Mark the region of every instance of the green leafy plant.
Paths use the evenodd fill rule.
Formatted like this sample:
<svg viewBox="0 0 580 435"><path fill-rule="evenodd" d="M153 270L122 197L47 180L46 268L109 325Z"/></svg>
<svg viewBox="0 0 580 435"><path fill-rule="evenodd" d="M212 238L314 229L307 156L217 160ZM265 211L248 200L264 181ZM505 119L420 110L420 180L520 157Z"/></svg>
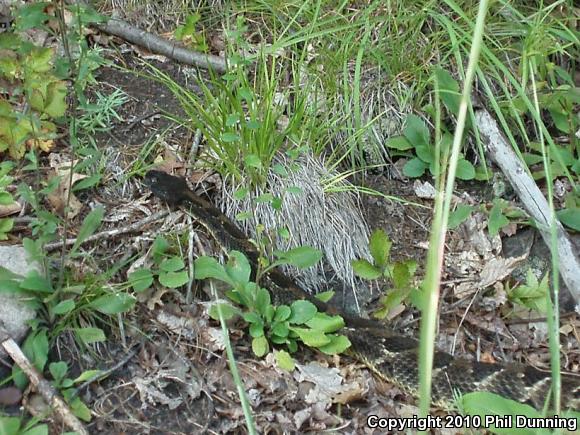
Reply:
<svg viewBox="0 0 580 435"><path fill-rule="evenodd" d="M374 262L372 263L365 259L353 260L352 264L355 274L362 278L371 280L381 278L385 278L389 280L392 286L387 295L381 297L380 302L382 307L373 314L377 318L382 319L388 316L396 310L404 300L411 296L417 305L417 299L420 294L418 289L414 287L413 283L417 265L414 260L408 260L394 263L390 262L390 251L392 243L385 232L381 229L377 229L372 233L369 243L370 252Z"/></svg>
<svg viewBox="0 0 580 435"><path fill-rule="evenodd" d="M410 150L414 151L415 156L410 159L403 167L403 172L407 177L415 178L423 176L427 168L432 175L437 175L435 169L435 162L438 157L435 154L435 147L431 140L429 130L422 119L412 114L407 116L405 127L402 136L397 136L389 139L385 145L395 151L394 155L407 155ZM475 178L476 173L473 165L462 156L458 162L457 177L464 180L470 180ZM445 160L449 153L453 138L450 132L446 131L442 134L441 147L443 159L439 167L445 167Z"/></svg>
<svg viewBox="0 0 580 435"><path fill-rule="evenodd" d="M53 378L52 384L60 391L66 401L69 405L72 412L76 416L87 422L91 420L91 413L89 409L76 394L75 385L79 385L99 372L98 370L89 370L84 372L76 378L72 379L67 377L68 371L68 367L67 363L63 361L50 363L48 368Z"/></svg>
<svg viewBox="0 0 580 435"><path fill-rule="evenodd" d="M505 416L511 416L512 421L519 417L524 417L534 419L540 419L546 416L543 413L526 404L514 401L493 393L487 392L473 392L461 396L458 400L460 409L466 414L473 416L478 416L481 420L482 426L484 426L494 433L504 435L518 435L522 434L529 435L543 434L547 435L559 432L546 429L537 429L521 427L514 427L514 425L498 424L493 423L503 422L507 421L501 418ZM563 411L559 416L564 421L570 422L568 428L572 433L576 428L580 417L580 413L571 411ZM498 416L499 420L495 420Z"/></svg>
<svg viewBox="0 0 580 435"><path fill-rule="evenodd" d="M197 259L195 263L195 279L213 278L226 283L232 288L225 294L235 305L220 302L220 308L226 318L240 317L249 324L249 332L252 339L252 350L258 356L263 356L270 351L270 344L283 345L292 353L296 351L300 342L329 354L341 353L351 345L346 337L336 334L345 324L341 316L333 316L319 312L313 303L303 300L298 300L289 305L273 305L269 292L250 280L251 267L245 255L237 251L231 251L227 264L221 265L213 258L205 256ZM299 267L308 267L315 263L311 260L320 256L312 254L313 248L302 247L285 253L269 267L285 263L290 263ZM278 352L276 358L283 368L289 369L294 365L288 353ZM215 305L209 313L213 318L217 318L217 308Z"/></svg>
<svg viewBox="0 0 580 435"><path fill-rule="evenodd" d="M67 106L65 100L67 91L65 82L56 76L52 63L54 56L53 50L49 48L36 47L13 33L1 33L0 38L0 49L3 54L0 60L0 93L5 96L0 99L0 153L7 153L14 159L21 159L27 148L40 149L47 151L52 147L52 141L56 132L55 120L63 116Z"/></svg>
<svg viewBox="0 0 580 435"><path fill-rule="evenodd" d="M188 272L185 268L185 264L180 256L174 255L169 253L170 245L167 240L162 237L158 237L153 244L152 249L152 255L154 266L150 268L146 267L142 267L135 270L128 275L128 282L137 293L143 292L152 286L156 278L162 286L168 288L177 288L187 283L189 280Z"/></svg>
<svg viewBox="0 0 580 435"><path fill-rule="evenodd" d="M547 307L546 296L549 289L549 273L545 274L541 281L535 275L531 268L526 272L526 283L510 288L508 285L507 292L508 299L513 303L518 304L537 311L543 314L547 312Z"/></svg>
<svg viewBox="0 0 580 435"><path fill-rule="evenodd" d="M6 206L14 203L14 199L12 195L4 189L13 181L12 177L8 175L14 165L10 162L0 162L0 206ZM0 218L0 240L5 240L8 238L7 234L12 230L14 221L9 218Z"/></svg>
<svg viewBox="0 0 580 435"><path fill-rule="evenodd" d="M44 424L38 424L38 418L32 418L25 422L23 417L18 417L0 416L0 433L10 435L49 435L48 425Z"/></svg>
<svg viewBox="0 0 580 435"><path fill-rule="evenodd" d="M580 188L578 186L565 196L565 207L557 212L557 216L560 221L565 225L570 228L576 231L580 232Z"/></svg>
<svg viewBox="0 0 580 435"><path fill-rule="evenodd" d="M193 14L188 14L184 24L177 27L174 32L174 35L176 39L185 43L195 50L203 52L208 52L208 46L204 32L198 29L198 25L202 15L198 13Z"/></svg>
<svg viewBox="0 0 580 435"><path fill-rule="evenodd" d="M129 99L126 93L119 89L115 89L112 93L105 95L100 92L96 91L96 98L94 103L84 102L78 107L82 111L82 115L77 120L78 126L83 133L91 136L100 131L106 131L110 129L114 120L123 120L118 114L116 109L126 103Z"/></svg>
<svg viewBox="0 0 580 435"><path fill-rule="evenodd" d="M228 30L228 40L232 43L228 59L229 71L219 78L211 73L211 86L206 79L199 79L200 93L181 86L165 73L151 66L153 77L166 85L175 96L188 116L178 121L189 128L200 129L206 141L206 152L199 158L224 176L252 187L263 186L268 172L273 166L273 159L281 151L291 152L300 149L308 133L307 128L316 116L308 117L314 109L307 101L312 97L307 86L301 83L299 71L294 71L294 83L281 85L285 73L284 66L272 61L264 52L258 55L253 69L251 61L240 54L248 45L243 36L247 28L241 16L235 28Z"/></svg>

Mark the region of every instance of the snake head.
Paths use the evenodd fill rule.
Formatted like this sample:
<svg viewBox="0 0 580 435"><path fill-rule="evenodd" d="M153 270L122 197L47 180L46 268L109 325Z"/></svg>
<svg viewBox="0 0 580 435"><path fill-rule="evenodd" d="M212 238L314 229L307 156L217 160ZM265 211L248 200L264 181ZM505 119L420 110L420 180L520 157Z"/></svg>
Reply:
<svg viewBox="0 0 580 435"><path fill-rule="evenodd" d="M145 175L143 180L145 185L149 187L152 193L159 198L171 205L176 205L186 199L189 189L186 182L183 178L170 175L165 172L156 170L150 170Z"/></svg>

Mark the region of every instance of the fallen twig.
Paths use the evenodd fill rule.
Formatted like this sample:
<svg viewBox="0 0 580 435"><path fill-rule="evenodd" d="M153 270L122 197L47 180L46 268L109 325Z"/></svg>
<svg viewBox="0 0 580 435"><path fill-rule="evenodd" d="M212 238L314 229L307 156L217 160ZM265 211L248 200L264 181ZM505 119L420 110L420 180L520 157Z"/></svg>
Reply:
<svg viewBox="0 0 580 435"><path fill-rule="evenodd" d="M548 202L522 163L518 158L499 129L497 123L486 109L478 109L475 113L476 123L486 146L487 151L509 181L529 214L538 224L538 228L547 246L551 247L550 222L550 212ZM557 247L560 269L560 273L570 293L576 301L577 309L580 309L580 262L572 244L560 222L556 220L557 240Z"/></svg>
<svg viewBox="0 0 580 435"><path fill-rule="evenodd" d="M225 73L227 69L227 64L225 59L218 56L191 51L174 43L149 32L137 28L122 20L112 18L106 23L95 23L91 25L108 34L119 37L129 42L145 48L153 53L160 54L177 61L185 64L213 70L219 73Z"/></svg>
<svg viewBox="0 0 580 435"><path fill-rule="evenodd" d="M70 410L67 405L54 388L35 368L24 354L16 342L5 333L5 331L0 331L0 335L2 338L2 346L8 354L26 375L36 390L51 408L60 418L65 425L74 431L81 435L88 435L89 433L82 423Z"/></svg>
<svg viewBox="0 0 580 435"><path fill-rule="evenodd" d="M82 243L82 244L93 241L103 239L107 239L118 235L136 231L140 229L149 223L160 219L167 215L169 211L159 211L147 217L128 226L105 231L98 233L86 238ZM60 241L47 244L44 248L48 253L63 246L63 242L67 246L74 245L76 238L71 238L64 241Z"/></svg>
<svg viewBox="0 0 580 435"><path fill-rule="evenodd" d="M79 395L81 391L92 383L104 379L117 370L121 367L128 363L131 359L135 357L142 347L140 343L132 349L126 356L113 366L106 370L100 371L90 378L81 384L73 393L70 400L72 400Z"/></svg>

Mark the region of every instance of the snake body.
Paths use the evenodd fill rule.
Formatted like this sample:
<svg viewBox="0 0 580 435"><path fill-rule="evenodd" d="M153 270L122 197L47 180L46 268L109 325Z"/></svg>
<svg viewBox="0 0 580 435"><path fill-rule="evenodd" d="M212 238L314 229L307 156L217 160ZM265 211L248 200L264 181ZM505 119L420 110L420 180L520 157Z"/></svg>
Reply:
<svg viewBox="0 0 580 435"><path fill-rule="evenodd" d="M342 316L346 325L342 332L351 341L350 354L366 366L378 377L397 386L409 394L417 396L419 391L418 354L419 344L417 340L398 334L371 320L344 313L314 298L280 270L275 268L265 275L265 286L271 290L273 300L279 304L298 299L306 299L315 304L320 311L329 311ZM437 350L433 361L432 384L432 403L443 408L452 408L457 393L465 394L480 391L491 392L519 402L528 404L541 411L551 391L551 374L527 365L515 363L487 363L472 361ZM241 229L211 203L198 196L189 189L185 180L154 169L146 174L145 181L155 196L173 205L188 201L191 212L219 243L229 248L243 252L255 269L260 255ZM562 408L580 410L580 376L572 374L562 374Z"/></svg>

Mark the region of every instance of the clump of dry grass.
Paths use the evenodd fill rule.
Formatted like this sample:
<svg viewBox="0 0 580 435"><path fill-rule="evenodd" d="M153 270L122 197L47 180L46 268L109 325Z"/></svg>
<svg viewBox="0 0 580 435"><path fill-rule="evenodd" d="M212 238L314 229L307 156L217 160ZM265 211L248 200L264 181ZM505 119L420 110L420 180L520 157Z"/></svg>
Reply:
<svg viewBox="0 0 580 435"><path fill-rule="evenodd" d="M358 311L360 307L359 300L368 298L368 288L354 275L350 261L357 258L370 258L368 247L368 229L359 207L359 202L355 188L346 181L342 181L340 186L333 185L333 192L324 191L329 179L338 175L325 167L324 162L310 154L304 154L294 161L286 157L278 157L276 161L287 169L288 174L283 176L270 172L264 189L255 191L242 200L236 200L232 197L236 187L226 181L222 201L222 208L227 215L233 218L239 213L254 210L253 217L240 223L249 234L255 237L257 224L262 224L273 236L273 243L276 249L285 250L299 246L311 246L324 252L324 262L314 267L299 271L290 267L285 270L295 277L300 284L313 293L328 289L328 283L337 279L342 285L342 289L334 288L335 291L342 290L343 304L353 300ZM281 209L276 211L269 203L256 203L255 198L266 192L283 199ZM290 234L288 239L281 238L276 231L281 228L287 228ZM290 187L298 187L302 193L290 193L286 190Z"/></svg>

